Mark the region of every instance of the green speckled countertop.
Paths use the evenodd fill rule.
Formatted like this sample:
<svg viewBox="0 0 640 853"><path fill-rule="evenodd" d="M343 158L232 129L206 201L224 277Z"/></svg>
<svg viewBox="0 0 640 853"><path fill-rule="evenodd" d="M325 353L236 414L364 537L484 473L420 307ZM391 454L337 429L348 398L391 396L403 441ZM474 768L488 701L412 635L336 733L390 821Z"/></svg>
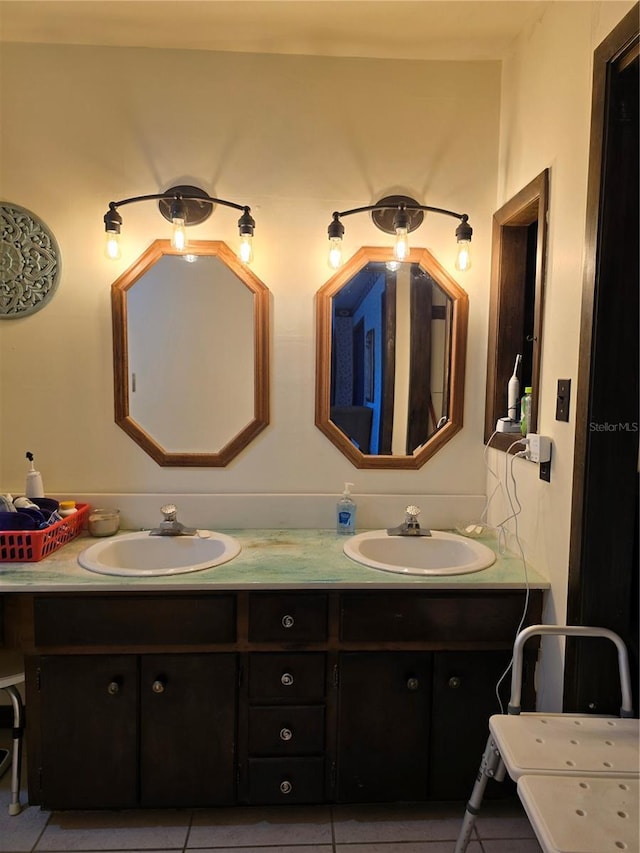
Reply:
<svg viewBox="0 0 640 853"><path fill-rule="evenodd" d="M391 589L409 586L438 589L522 589L528 583L532 588L547 589L551 584L529 565L526 579L522 559L513 555L497 556L496 562L487 569L470 574L439 576L402 575L365 567L346 557L342 550L345 538L329 530L222 530L237 538L243 546L240 554L232 561L213 568L185 574L161 577L119 577L97 574L86 570L77 563L77 554L98 540L85 533L43 560L35 563L0 563L0 593L96 591L136 591L238 589L285 589L302 587L306 589L347 588ZM483 538L484 543L496 551L496 541Z"/></svg>

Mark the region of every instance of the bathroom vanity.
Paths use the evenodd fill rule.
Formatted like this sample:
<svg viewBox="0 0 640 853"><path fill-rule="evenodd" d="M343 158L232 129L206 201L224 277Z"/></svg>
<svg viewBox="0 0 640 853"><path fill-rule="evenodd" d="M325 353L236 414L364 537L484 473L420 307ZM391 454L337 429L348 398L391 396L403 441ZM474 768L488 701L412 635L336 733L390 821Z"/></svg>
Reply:
<svg viewBox="0 0 640 853"><path fill-rule="evenodd" d="M520 560L499 558L493 567L473 575L442 578L400 577L356 565L342 554L342 539L327 531L236 531L244 551L231 564L177 578L123 580L90 575L74 563L84 541L71 543L49 563L23 564L0 573L0 592L7 598L17 594L29 622L27 647L28 764L30 801L47 808L166 807L244 804L405 801L467 797L486 741L488 715L499 711L494 686L509 662L513 641L527 600L526 624L540 622L546 581L530 569L527 596ZM532 707L535 648L531 648L525 682L526 705ZM508 696L508 677L501 693Z"/></svg>

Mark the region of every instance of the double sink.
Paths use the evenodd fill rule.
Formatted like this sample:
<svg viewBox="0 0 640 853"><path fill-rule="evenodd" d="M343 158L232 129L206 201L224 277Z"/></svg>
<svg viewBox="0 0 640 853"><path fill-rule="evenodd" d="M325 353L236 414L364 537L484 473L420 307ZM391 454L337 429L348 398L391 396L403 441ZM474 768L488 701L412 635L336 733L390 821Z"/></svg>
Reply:
<svg viewBox="0 0 640 853"><path fill-rule="evenodd" d="M212 531L196 531L194 535L154 536L146 532L136 532L98 541L81 552L78 558L80 565L90 571L107 575L143 577L176 575L212 568L233 560L241 551L241 543L232 536ZM349 537L342 549L348 558L373 569L401 574L441 576L473 573L487 568L495 562L495 553L480 542L450 532L432 531L431 536L389 535L386 530L373 530Z"/></svg>

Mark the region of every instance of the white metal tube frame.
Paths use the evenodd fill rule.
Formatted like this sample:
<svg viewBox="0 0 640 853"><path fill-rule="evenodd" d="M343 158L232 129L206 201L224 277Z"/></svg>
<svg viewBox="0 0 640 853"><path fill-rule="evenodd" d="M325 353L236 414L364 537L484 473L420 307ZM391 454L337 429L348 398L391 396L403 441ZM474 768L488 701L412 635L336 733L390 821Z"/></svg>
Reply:
<svg viewBox="0 0 640 853"><path fill-rule="evenodd" d="M631 686L627 648L619 635L608 629L596 627L576 626L532 625L520 632L517 636L514 644L511 685L511 695L508 707L508 714L520 714L522 680L523 654L523 646L530 637L537 635L553 635L591 637L599 637L608 639L616 645L617 650L622 699L620 717L625 718L633 717Z"/></svg>

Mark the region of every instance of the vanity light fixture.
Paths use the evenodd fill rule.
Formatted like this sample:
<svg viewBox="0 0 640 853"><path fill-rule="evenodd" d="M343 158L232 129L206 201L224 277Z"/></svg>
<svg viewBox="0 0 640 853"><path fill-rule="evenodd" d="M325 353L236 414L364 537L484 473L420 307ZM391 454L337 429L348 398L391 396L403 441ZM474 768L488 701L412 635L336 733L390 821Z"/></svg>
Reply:
<svg viewBox="0 0 640 853"><path fill-rule="evenodd" d="M109 203L109 209L103 217L106 235L105 254L109 259L118 259L121 255L119 242L122 223L122 217L118 211L121 206L141 201L156 200L162 216L173 224L171 243L173 248L180 252L187 248L186 228L204 221L210 216L216 204L222 205L242 211L238 224L240 243L238 254L241 260L248 265L253 258L252 241L255 225L249 206L213 197L198 187L186 185L172 187L162 193L139 196Z"/></svg>
<svg viewBox="0 0 640 853"><path fill-rule="evenodd" d="M470 246L473 230L468 221L468 215L449 210L420 204L412 197L401 195L383 197L376 204L333 213L333 218L328 228L329 246L329 265L336 270L342 264L342 242L344 235L344 226L341 221L343 217L362 212L370 212L373 222L380 230L395 236L394 249L394 257L399 264L409 256L409 234L421 225L425 211L450 216L460 220L455 232L458 248L455 268L460 271L466 271L471 267Z"/></svg>

